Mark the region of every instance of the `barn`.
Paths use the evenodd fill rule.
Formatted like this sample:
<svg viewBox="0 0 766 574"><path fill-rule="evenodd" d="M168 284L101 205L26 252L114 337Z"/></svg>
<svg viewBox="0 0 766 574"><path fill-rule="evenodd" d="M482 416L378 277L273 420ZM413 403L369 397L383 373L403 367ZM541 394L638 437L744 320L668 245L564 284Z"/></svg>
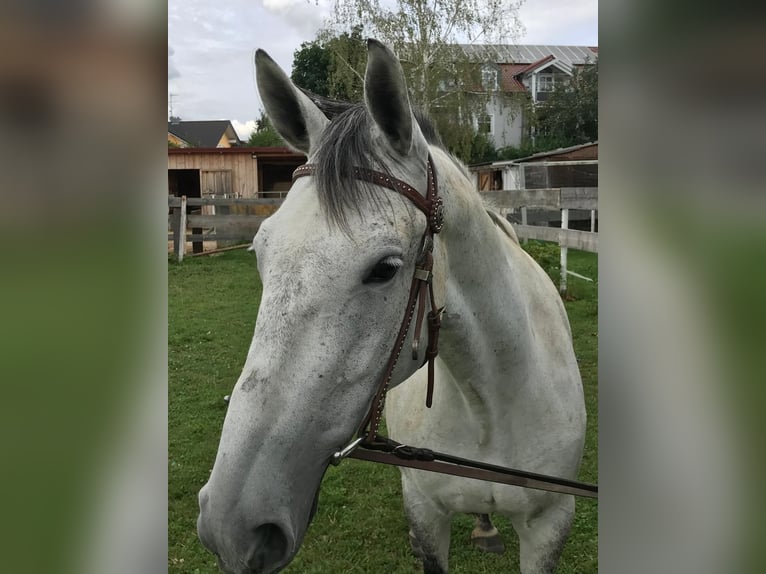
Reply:
<svg viewBox="0 0 766 574"><path fill-rule="evenodd" d="M277 198L285 196L291 185L292 172L305 162L305 156L284 147L231 147L227 148L168 148L168 178L169 196L203 197Z"/></svg>
<svg viewBox="0 0 766 574"><path fill-rule="evenodd" d="M529 190L559 188L598 188L598 141L583 144L539 153L527 157L470 166L476 188L480 191L509 190L525 189ZM597 213L584 210L573 210L569 213L569 224L572 229L596 231L598 223ZM528 209L525 214L526 222L535 225L560 226L560 218L558 213L539 209ZM511 212L508 219L515 223L521 223L521 213Z"/></svg>
<svg viewBox="0 0 766 574"><path fill-rule="evenodd" d="M591 142L564 148L560 148L517 159L472 165L469 169L473 175L476 186L479 191L525 189L535 189L565 187L598 187L598 142Z"/></svg>
<svg viewBox="0 0 766 574"><path fill-rule="evenodd" d="M293 171L307 160L305 156L284 147L239 147L189 148L168 148L168 196L193 198L232 198L277 199L284 197L290 189ZM191 205L186 208L187 214L202 215L249 214L263 216L271 215L277 208L277 204L272 202L264 205ZM221 246L216 242L205 240L204 244L200 241L193 241L192 250L196 253ZM195 227L190 232L197 235L207 233L206 229Z"/></svg>

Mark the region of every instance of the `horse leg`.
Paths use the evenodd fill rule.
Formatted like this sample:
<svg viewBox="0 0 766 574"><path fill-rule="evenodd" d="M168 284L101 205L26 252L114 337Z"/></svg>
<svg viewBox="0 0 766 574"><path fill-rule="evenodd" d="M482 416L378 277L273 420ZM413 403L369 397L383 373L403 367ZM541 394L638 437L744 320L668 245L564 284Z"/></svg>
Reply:
<svg viewBox="0 0 766 574"><path fill-rule="evenodd" d="M425 497L413 486L408 486L408 482L403 476L403 496L406 513L410 527L409 537L413 552L417 558L422 561L424 574L447 574L451 519L450 513L440 508L431 500Z"/></svg>
<svg viewBox="0 0 766 574"><path fill-rule="evenodd" d="M548 506L533 514L514 515L510 517L512 523L519 536L520 556L520 568L522 574L553 574L557 566L571 527L574 515L575 501L573 496L562 495L554 505Z"/></svg>
<svg viewBox="0 0 766 574"><path fill-rule="evenodd" d="M486 552L502 554L505 550L504 544L499 533L492 523L489 514L472 514L475 519L475 527L471 534L471 542L479 549Z"/></svg>

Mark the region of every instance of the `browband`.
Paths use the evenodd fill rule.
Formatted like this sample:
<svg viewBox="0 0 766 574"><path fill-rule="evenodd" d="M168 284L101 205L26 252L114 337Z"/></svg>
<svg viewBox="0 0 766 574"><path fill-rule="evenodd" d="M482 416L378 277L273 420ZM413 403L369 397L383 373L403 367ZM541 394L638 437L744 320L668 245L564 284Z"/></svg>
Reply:
<svg viewBox="0 0 766 574"><path fill-rule="evenodd" d="M367 168L353 167L353 178L392 190L406 197L421 211L427 216L431 233L438 233L443 225L443 211L442 200L437 194L436 178L431 157L429 153L427 166L428 178L428 189L425 197L417 190L406 182L384 173ZM299 178L316 174L317 164L304 164L296 169L293 173L292 179L293 183Z"/></svg>

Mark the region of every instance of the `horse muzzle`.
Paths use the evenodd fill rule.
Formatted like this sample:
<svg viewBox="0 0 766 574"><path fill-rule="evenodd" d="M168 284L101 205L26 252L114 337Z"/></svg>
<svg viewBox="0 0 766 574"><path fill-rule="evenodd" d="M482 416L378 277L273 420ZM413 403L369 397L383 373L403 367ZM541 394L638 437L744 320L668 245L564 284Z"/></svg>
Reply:
<svg viewBox="0 0 766 574"><path fill-rule="evenodd" d="M280 571L291 562L300 545L297 534L285 523L278 520L264 521L254 527L248 525L245 520L235 520L236 510L223 517L223 520L216 520L212 515L209 502L209 496L204 486L199 495L200 511L197 522L198 536L204 547L215 554L220 570L228 574L272 574ZM319 491L317 490L308 518L308 523L300 532L305 533L317 510Z"/></svg>
<svg viewBox="0 0 766 574"><path fill-rule="evenodd" d="M204 489L200 493L200 512L197 523L198 536L205 547L216 555L220 569L227 574L270 574L278 572L290 562L297 548L296 541L291 529L276 520L262 522L253 526L249 524L243 519L238 519L236 511L222 518L214 517L210 511L209 498Z"/></svg>

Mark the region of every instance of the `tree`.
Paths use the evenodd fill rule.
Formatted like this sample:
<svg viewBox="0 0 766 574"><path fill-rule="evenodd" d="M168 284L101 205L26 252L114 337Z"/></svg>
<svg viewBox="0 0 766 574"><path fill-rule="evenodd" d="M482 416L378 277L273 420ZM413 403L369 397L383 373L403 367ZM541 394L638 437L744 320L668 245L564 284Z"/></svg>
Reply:
<svg viewBox="0 0 766 574"><path fill-rule="evenodd" d="M302 43L299 50L294 51L294 55L291 79L297 85L312 92L330 98L329 83L329 78L331 59L330 53L319 41L315 41Z"/></svg>
<svg viewBox="0 0 766 574"><path fill-rule="evenodd" d="M523 0L404 0L335 0L331 22L322 37L329 39L349 30L359 30L360 36L372 36L390 45L400 58L407 78L412 103L433 118L448 149L466 161L471 155L476 131L475 120L484 109L492 91L482 85L481 70L483 64L494 60L478 43L506 43L513 40L522 28L518 18L518 10Z"/></svg>
<svg viewBox="0 0 766 574"><path fill-rule="evenodd" d="M470 155L463 159L468 165L473 164L494 161L498 159L497 152L492 141L483 133L476 133L472 139L470 149Z"/></svg>
<svg viewBox="0 0 766 574"><path fill-rule="evenodd" d="M254 147L270 147L275 146L282 147L286 146L284 142L274 129L264 111L261 109L256 129L251 135L248 141L248 145Z"/></svg>
<svg viewBox="0 0 766 574"><path fill-rule="evenodd" d="M325 97L354 102L362 100L363 90L363 76L366 63L366 50L361 27L354 27L350 32L331 37L323 35L313 41L301 44L301 48L294 53L293 67L291 78L298 86Z"/></svg>
<svg viewBox="0 0 766 574"><path fill-rule="evenodd" d="M535 136L535 148L552 149L590 142L598 140L598 60L594 64L584 66L576 71L570 82L557 84L547 100L534 107L531 120Z"/></svg>
<svg viewBox="0 0 766 574"><path fill-rule="evenodd" d="M330 97L355 102L362 101L364 92L364 76L367 58L366 39L363 35L363 28L359 26L354 26L349 34L345 32L333 38L326 42L326 48L332 57L329 71L330 81Z"/></svg>

